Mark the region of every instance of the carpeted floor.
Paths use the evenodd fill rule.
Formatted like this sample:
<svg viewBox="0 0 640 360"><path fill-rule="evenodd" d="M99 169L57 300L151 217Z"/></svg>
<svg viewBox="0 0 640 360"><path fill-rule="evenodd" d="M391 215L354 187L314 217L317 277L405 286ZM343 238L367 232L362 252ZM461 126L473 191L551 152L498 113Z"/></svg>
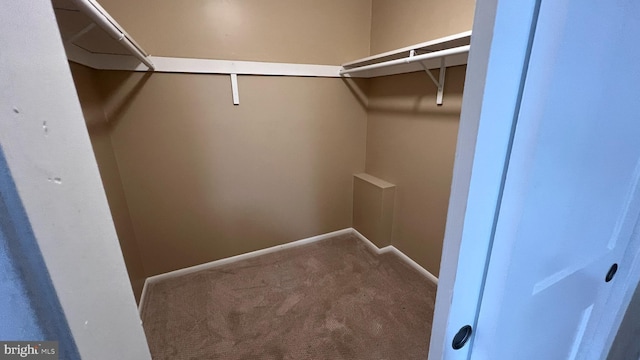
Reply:
<svg viewBox="0 0 640 360"><path fill-rule="evenodd" d="M353 235L344 235L329 239L149 284L142 309L142 318L153 359L300 360L360 360L426 360L428 349L436 286L392 253L378 255L368 249L364 243Z"/></svg>

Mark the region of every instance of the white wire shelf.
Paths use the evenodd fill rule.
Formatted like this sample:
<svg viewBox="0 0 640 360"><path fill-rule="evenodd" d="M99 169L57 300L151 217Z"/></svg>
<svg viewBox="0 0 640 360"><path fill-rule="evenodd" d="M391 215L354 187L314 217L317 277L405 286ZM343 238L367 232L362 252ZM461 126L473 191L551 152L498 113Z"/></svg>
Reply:
<svg viewBox="0 0 640 360"><path fill-rule="evenodd" d="M444 67L463 65L467 63L468 53L470 45L471 31L465 32L429 41L349 62L342 65L341 75L346 76L368 78L414 72L429 69L441 68L444 60Z"/></svg>
<svg viewBox="0 0 640 360"><path fill-rule="evenodd" d="M131 61L127 58L133 57L150 69L155 69L148 55L110 15L94 0L52 0L52 2L67 54L70 60L78 60L78 62L83 63L82 59L97 54L121 56L124 61Z"/></svg>

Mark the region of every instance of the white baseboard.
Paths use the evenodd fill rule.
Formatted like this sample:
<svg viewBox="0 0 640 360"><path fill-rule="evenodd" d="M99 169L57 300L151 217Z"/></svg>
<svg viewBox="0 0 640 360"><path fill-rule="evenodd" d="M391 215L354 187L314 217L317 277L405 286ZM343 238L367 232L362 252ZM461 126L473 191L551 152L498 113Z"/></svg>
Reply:
<svg viewBox="0 0 640 360"><path fill-rule="evenodd" d="M341 235L352 233L352 229L348 228L307 238L276 246L230 257L209 262L153 276L147 278L144 283L140 301L138 308L140 313L142 311L148 284L167 279L184 275L203 270L215 268L227 264L279 251L308 244Z"/></svg>
<svg viewBox="0 0 640 360"><path fill-rule="evenodd" d="M143 306L145 303L146 296L147 290L147 286L149 279L150 278L146 278L144 282L140 298L138 305L138 311L141 316L142 314Z"/></svg>
<svg viewBox="0 0 640 360"><path fill-rule="evenodd" d="M409 265L414 268L421 274L436 285L438 284L438 279L432 274L396 248L390 245L383 248L379 248L364 236L352 227L316 236L295 241L281 245L276 246L230 257L161 274L149 277L145 280L138 308L140 313L145 301L148 284L200 271L215 268L227 264L279 251L304 245L342 235L349 234L353 234L365 243L371 249L378 254L393 252Z"/></svg>
<svg viewBox="0 0 640 360"><path fill-rule="evenodd" d="M378 254L381 254L389 252L395 253L398 256L407 264L412 267L425 277L436 285L438 285L438 278L431 273L413 260L408 256L395 247L391 245L381 248L379 248L372 242L363 235L356 230L352 228L352 233L356 236L366 244L372 250Z"/></svg>
<svg viewBox="0 0 640 360"><path fill-rule="evenodd" d="M283 244L230 257L217 260L202 264L189 267L153 276L147 278L147 281L154 282L169 278L171 278L188 274L199 271L213 268L227 264L283 250L308 244L337 236L351 233L351 228L341 230L332 232Z"/></svg>

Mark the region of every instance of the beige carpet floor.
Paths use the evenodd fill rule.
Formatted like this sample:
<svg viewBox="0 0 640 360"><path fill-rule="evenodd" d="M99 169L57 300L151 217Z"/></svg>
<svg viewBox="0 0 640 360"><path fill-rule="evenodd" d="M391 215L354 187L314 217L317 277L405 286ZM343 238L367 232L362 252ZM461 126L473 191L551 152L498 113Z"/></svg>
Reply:
<svg viewBox="0 0 640 360"><path fill-rule="evenodd" d="M348 360L425 360L427 357L436 286L392 253L378 255L352 234L329 239L149 284L142 308L142 318L153 359L296 360L315 359Z"/></svg>

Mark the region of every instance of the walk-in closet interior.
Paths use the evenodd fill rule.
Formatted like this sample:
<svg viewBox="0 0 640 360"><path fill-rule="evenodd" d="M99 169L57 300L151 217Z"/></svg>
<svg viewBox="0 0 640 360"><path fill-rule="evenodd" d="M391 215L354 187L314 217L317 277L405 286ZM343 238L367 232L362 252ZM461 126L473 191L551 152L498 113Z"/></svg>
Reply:
<svg viewBox="0 0 640 360"><path fill-rule="evenodd" d="M154 359L216 358L313 359L426 359L443 242L474 9L474 0L200 0L196 1L140 0L52 1L126 266Z"/></svg>

